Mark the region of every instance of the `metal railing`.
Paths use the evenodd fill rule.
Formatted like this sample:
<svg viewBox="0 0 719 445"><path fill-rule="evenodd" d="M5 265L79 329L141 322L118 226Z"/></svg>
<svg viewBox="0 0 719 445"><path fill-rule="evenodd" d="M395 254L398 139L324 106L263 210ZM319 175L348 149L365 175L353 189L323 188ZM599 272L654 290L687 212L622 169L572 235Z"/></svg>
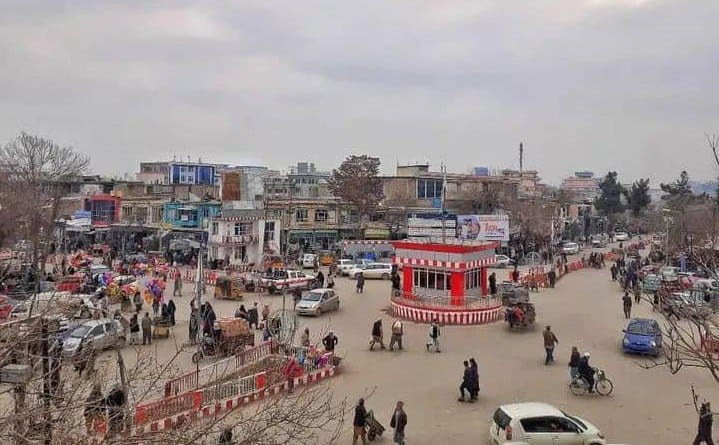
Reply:
<svg viewBox="0 0 719 445"><path fill-rule="evenodd" d="M272 341L268 341L257 346L243 351L237 354L181 376L167 381L164 386L164 397L170 397L206 386L223 379L230 378L243 367L249 364L257 361L264 357L269 356L276 347Z"/></svg>

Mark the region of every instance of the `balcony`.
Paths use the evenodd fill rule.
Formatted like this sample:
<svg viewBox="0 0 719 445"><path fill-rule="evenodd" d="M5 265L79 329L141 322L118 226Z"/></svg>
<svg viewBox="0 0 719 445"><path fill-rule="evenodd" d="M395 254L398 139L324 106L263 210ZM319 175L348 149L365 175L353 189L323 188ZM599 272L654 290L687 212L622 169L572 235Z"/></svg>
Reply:
<svg viewBox="0 0 719 445"><path fill-rule="evenodd" d="M253 242L254 238L253 235L245 234L247 235L223 235L218 241L216 237L210 244L217 245L227 247L248 245Z"/></svg>

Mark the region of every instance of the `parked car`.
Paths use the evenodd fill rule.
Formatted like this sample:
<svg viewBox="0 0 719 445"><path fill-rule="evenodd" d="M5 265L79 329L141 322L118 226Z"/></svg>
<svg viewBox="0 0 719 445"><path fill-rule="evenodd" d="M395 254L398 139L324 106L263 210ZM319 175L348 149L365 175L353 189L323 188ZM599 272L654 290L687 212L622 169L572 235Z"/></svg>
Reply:
<svg viewBox="0 0 719 445"><path fill-rule="evenodd" d="M318 316L325 312L339 309L340 302L338 296L333 289L322 288L313 290L305 294L297 304L295 308L295 312L300 315L313 315Z"/></svg>
<svg viewBox="0 0 719 445"><path fill-rule="evenodd" d="M627 241L631 238L627 232L619 231L621 232L615 232L614 235L614 240L617 242L622 242Z"/></svg>
<svg viewBox="0 0 719 445"><path fill-rule="evenodd" d="M585 420L575 416L565 413L551 405L545 403L529 402L503 405L496 410L490 423L489 432L490 442L497 445L504 444L521 444L554 445L558 444L577 445L606 445L604 437L598 428Z"/></svg>
<svg viewBox="0 0 719 445"><path fill-rule="evenodd" d="M355 267L356 265L355 261L351 259L340 259L338 262L337 267L338 273L342 276L348 276L351 269Z"/></svg>
<svg viewBox="0 0 719 445"><path fill-rule="evenodd" d="M623 331L624 334L622 346L624 352L633 353L647 354L656 356L660 353L662 345L662 335L660 327L656 320L643 318L634 318L628 323L627 327Z"/></svg>
<svg viewBox="0 0 719 445"><path fill-rule="evenodd" d="M65 340L62 353L64 358L75 358L82 347L92 347L95 351L100 351L105 349L124 346L126 340L122 328L115 320L108 318L104 318L96 320L91 320L81 324L72 331Z"/></svg>
<svg viewBox="0 0 719 445"><path fill-rule="evenodd" d="M566 242L564 243L563 243L561 248L561 252L568 255L574 254L578 254L580 252L580 248L578 244L574 242Z"/></svg>
<svg viewBox="0 0 719 445"><path fill-rule="evenodd" d="M599 248L606 247L608 239L607 238L605 234L595 234L597 235L592 235L591 240L591 244L593 248Z"/></svg>
<svg viewBox="0 0 719 445"><path fill-rule="evenodd" d="M350 274L352 278L356 279L359 274L363 274L366 279L381 279L386 280L390 279L392 271L392 265L388 263L371 263L366 265L358 266L350 271Z"/></svg>
<svg viewBox="0 0 719 445"><path fill-rule="evenodd" d="M505 268L511 265L512 263L512 259L505 255L497 254L499 255L495 255L495 267L501 268Z"/></svg>
<svg viewBox="0 0 719 445"><path fill-rule="evenodd" d="M313 254L304 254L301 261L302 265L302 268L313 268L315 264L318 260L317 255Z"/></svg>
<svg viewBox="0 0 719 445"><path fill-rule="evenodd" d="M675 281L679 279L678 274L680 270L678 267L668 266L664 266L659 269L658 273L662 278L663 281Z"/></svg>

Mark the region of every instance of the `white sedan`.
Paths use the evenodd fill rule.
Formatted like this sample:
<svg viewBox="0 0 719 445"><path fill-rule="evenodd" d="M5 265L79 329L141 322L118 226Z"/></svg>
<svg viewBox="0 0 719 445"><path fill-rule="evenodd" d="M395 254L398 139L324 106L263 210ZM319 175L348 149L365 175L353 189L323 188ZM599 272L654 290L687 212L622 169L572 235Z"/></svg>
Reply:
<svg viewBox="0 0 719 445"><path fill-rule="evenodd" d="M512 261L508 256L499 254L495 256L495 267L500 268L505 268L511 265Z"/></svg>
<svg viewBox="0 0 719 445"><path fill-rule="evenodd" d="M349 276L355 280L360 274L364 276L365 279L382 279L386 280L390 279L392 271L392 265L388 263L372 263L364 265L359 265L350 271Z"/></svg>

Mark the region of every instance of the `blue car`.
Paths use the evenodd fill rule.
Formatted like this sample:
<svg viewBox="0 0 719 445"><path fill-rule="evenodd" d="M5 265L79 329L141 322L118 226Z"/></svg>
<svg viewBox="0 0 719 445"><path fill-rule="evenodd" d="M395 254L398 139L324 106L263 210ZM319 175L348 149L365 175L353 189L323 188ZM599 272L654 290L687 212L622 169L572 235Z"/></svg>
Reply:
<svg viewBox="0 0 719 445"><path fill-rule="evenodd" d="M662 335L660 327L657 321L652 319L635 318L630 320L628 326L623 330L624 334L623 343L623 351L629 353L647 354L656 356L660 353L662 345Z"/></svg>

